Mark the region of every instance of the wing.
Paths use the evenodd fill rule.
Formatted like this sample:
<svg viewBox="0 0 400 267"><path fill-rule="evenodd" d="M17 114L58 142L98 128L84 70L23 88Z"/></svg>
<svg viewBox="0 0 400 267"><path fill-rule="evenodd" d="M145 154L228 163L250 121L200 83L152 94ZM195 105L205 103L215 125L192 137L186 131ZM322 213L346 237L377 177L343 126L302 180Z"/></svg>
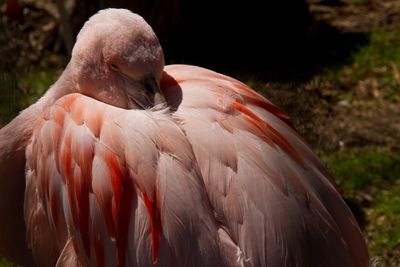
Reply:
<svg viewBox="0 0 400 267"><path fill-rule="evenodd" d="M368 266L368 255L366 246L354 217L337 191L326 170L317 158L288 123L288 117L270 102L241 83L231 78L201 68L181 65L166 66L164 77L161 84L169 102L176 110L174 115L181 125L192 147L201 172L212 207L215 209L220 228L226 229L228 239L240 249L240 261L247 266Z"/></svg>
<svg viewBox="0 0 400 267"><path fill-rule="evenodd" d="M33 137L27 149L25 213L29 244L39 266L69 266L73 265L96 266L227 266L224 256L237 250L216 223L192 149L183 132L165 111L152 111L122 110L77 94L63 97L46 111L35 127ZM221 255L221 249L229 253Z"/></svg>

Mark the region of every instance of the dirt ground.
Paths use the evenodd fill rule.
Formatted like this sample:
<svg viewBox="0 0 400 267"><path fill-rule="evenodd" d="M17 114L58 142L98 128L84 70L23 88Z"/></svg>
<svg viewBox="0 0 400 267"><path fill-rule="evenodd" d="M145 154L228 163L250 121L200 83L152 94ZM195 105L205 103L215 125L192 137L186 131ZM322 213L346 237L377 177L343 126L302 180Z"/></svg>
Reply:
<svg viewBox="0 0 400 267"><path fill-rule="evenodd" d="M271 99L291 115L297 129L318 152L328 152L346 149L362 149L367 148L400 149L400 77L398 68L394 65L378 67L372 70L371 76L360 79L352 75L358 66L352 65L351 58L339 67L346 69L335 79L326 80L318 74L305 82L289 84L285 83L256 84L267 97ZM327 25L337 30L343 35L358 35L368 39L368 35L374 31L395 29L400 27L400 1L388 0L345 0L341 1L329 0L323 1L310 0L310 10L315 19L316 36L322 25ZM386 81L379 78L383 72L394 77L390 84ZM341 53L333 47L329 53ZM388 97L387 87L393 92ZM360 46L367 44L369 40L365 40ZM336 43L339 51L342 44ZM341 97L349 95L348 99Z"/></svg>

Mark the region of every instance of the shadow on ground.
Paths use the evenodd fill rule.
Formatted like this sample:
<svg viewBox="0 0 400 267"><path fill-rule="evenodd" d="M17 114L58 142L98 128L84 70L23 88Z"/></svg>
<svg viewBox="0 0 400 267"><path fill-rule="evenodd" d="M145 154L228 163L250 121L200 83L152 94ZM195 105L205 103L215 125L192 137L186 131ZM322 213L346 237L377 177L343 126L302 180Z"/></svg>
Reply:
<svg viewBox="0 0 400 267"><path fill-rule="evenodd" d="M367 34L358 32L344 32L316 19L310 14L307 4L303 1L291 0L292 7L287 9L287 3L274 4L267 7L263 4L231 5L221 19L219 7L205 11L189 12L187 14L201 14L207 18L206 22L196 15L192 18L183 18L185 25L174 37L172 42L170 41L164 45L167 62L178 63L182 62L202 66L225 73L232 74L239 72L256 74L258 79L269 82L282 82L305 81L328 68L336 67L351 62L352 56L359 48L368 44L369 40Z"/></svg>
<svg viewBox="0 0 400 267"><path fill-rule="evenodd" d="M226 73L238 74L243 73L255 75L256 79L266 82L302 82L307 81L326 70L339 67L352 62L352 55L362 47L369 44L369 38L367 34L355 32L343 32L329 25L322 22L315 22L309 27L307 36L299 37L294 40L284 37L280 40L268 43L261 41L254 40L254 42L260 42L257 47L253 47L253 43L248 43L232 42L230 46L225 50L212 50L206 51L210 56L210 58L202 57L198 57L190 59L190 63L205 66ZM288 31L287 35L292 34Z"/></svg>

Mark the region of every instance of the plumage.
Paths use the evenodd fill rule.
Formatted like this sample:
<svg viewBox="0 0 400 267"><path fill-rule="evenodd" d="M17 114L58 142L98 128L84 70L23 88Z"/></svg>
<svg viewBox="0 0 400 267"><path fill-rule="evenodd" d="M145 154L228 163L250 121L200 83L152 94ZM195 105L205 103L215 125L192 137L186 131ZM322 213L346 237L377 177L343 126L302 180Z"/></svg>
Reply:
<svg viewBox="0 0 400 267"><path fill-rule="evenodd" d="M154 264L177 266L232 266L231 259L224 259L224 255L236 255L235 264L240 262L245 266L319 266L323 261L326 266L365 266L367 262L365 246L355 221L321 164L289 125L281 119L282 113L275 108L262 110L269 115L249 115L269 103L257 94L251 96L262 104L253 108L244 102L239 110L230 106L247 93L233 81L227 84L227 78L197 67L178 65L165 67L165 77L175 77L182 94L182 101L174 112L165 110L155 111L123 110L77 94L65 96L48 109L34 131L31 143L27 149L28 171L40 174L30 179L36 180L36 193L49 217L48 230L57 232L52 236L62 238L54 240L58 253L54 253L54 263L70 238L74 238L84 265L97 266L106 259L115 259L108 265L147 266ZM28 227L30 240L43 238ZM70 213L58 213L57 208L64 206ZM28 222L33 215L30 207L25 215ZM169 100L168 85L164 88L162 79L161 86ZM195 80L185 76L187 69ZM29 193L25 199L34 197ZM212 102L209 106L204 99Z"/></svg>
<svg viewBox="0 0 400 267"><path fill-rule="evenodd" d="M141 109L125 109L130 108L143 108L142 104L126 103L119 97L104 102L104 95L83 88L87 83L78 83L79 90L65 89L61 80L34 106L31 125L26 125L25 141L19 145L26 150L26 158L24 215L28 245L38 266L368 266L368 253L357 222L341 197L323 165L292 127L287 115L268 100L237 80L199 67L184 65L171 65L164 68L157 82L168 105L157 105L157 92L149 102L156 107ZM131 16L127 11L109 10L101 13L107 18L119 13L118 21L123 21L123 16ZM160 61L158 49L153 50L146 59ZM134 73L122 61L118 61L124 73ZM5 149L0 149L0 164L4 162ZM5 139L5 129L0 129L0 143ZM19 120L26 119L26 111L20 115ZM14 157L12 146L6 152ZM95 25L96 14L88 25ZM104 81L118 89L108 78ZM0 175L5 171L4 165L0 165ZM79 40L87 40L82 32ZM132 90L142 90L136 86ZM147 47L145 42L140 49Z"/></svg>

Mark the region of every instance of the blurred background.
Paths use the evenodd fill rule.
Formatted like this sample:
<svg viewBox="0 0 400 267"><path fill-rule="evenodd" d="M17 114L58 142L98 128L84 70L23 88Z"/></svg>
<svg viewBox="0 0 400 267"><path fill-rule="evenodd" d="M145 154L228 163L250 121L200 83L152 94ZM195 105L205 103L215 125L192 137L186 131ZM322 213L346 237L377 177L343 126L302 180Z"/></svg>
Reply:
<svg viewBox="0 0 400 267"><path fill-rule="evenodd" d="M264 95L286 111L291 117L296 128L326 164L348 204L356 215L368 244L374 266L400 266L400 27L400 0L343 0L221 1L147 0L103 0L99 1L55 0L2 0L0 7L0 126L5 124L20 111L38 99L57 78L66 66L77 34L85 21L99 9L110 7L122 7L127 8L143 16L155 30L163 46L167 64L180 63L200 65L237 78ZM0 266L14 266L13 264L0 259Z"/></svg>

